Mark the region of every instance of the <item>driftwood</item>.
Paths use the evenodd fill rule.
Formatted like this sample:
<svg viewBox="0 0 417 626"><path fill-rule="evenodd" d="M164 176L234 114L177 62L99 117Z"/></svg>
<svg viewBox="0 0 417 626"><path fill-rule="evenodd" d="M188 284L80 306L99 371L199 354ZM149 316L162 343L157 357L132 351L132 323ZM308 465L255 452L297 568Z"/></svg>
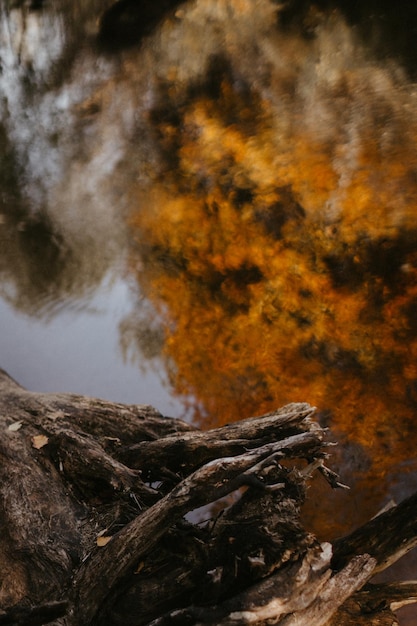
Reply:
<svg viewBox="0 0 417 626"><path fill-rule="evenodd" d="M301 526L299 514L310 475L318 470L333 488L343 487L334 473L325 466L329 444L324 431L313 419L314 409L307 404L293 404L261 417L247 419L204 433L181 421L165 417L149 406L129 406L68 394L39 394L26 391L0 369L0 608L0 624L87 626L92 625L245 624L318 625L396 624L392 610L416 598L417 584L369 585L371 576L413 547L417 541L417 495L379 516L345 539L321 544ZM208 504L205 523L192 522L187 514ZM228 496L227 506L217 501Z"/></svg>

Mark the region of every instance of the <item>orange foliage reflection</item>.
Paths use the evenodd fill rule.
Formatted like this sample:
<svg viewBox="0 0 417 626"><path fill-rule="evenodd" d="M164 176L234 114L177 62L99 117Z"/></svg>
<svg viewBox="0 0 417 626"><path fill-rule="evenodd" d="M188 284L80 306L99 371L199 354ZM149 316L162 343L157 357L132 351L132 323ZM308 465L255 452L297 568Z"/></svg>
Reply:
<svg viewBox="0 0 417 626"><path fill-rule="evenodd" d="M414 417L417 406L417 230L415 220L417 190L415 141L417 125L405 132L399 115L385 128L381 110L373 110L363 125L333 131L333 140L295 115L291 123L281 119L271 103L247 88L236 86L225 71L216 96L201 89L176 111L175 119L156 110L152 119L167 158L165 169L153 185L133 198L137 206L131 221L142 262L139 271L136 257L131 260L142 289L161 313L166 335L164 351L176 393L195 399L196 418L206 427L267 411L291 401L307 401L316 406L338 435L359 448L366 467L367 497L380 498L376 487L394 464L413 457L416 443Z"/></svg>

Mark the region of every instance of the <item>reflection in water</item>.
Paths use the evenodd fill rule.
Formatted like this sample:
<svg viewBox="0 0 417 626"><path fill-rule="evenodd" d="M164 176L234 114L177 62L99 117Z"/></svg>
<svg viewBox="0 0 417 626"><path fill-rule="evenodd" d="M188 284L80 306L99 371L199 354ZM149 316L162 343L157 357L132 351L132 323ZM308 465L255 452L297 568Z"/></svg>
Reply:
<svg viewBox="0 0 417 626"><path fill-rule="evenodd" d="M341 463L351 466L350 482L357 483L358 510L331 517L345 527L375 513L398 463L415 456L414 415L417 403L416 336L417 233L415 215L417 192L415 137L417 133L416 95L396 65L372 60L340 16L315 14L315 37L304 38L265 32L255 47L249 25L252 15L243 4L241 36L251 52L249 57L238 55L235 31L224 36L227 45L209 58L208 72L179 95L175 78L166 81L149 117L163 162L147 188L143 184L132 194L133 212L131 221L137 243L132 259L140 285L165 318L165 354L176 392L195 398L195 414L204 426L265 411L286 402L303 399L319 407L322 419L348 441Z"/></svg>
<svg viewBox="0 0 417 626"><path fill-rule="evenodd" d="M381 60L381 40L368 21L363 32L373 33L371 51L360 31L339 12L321 10L328 2L319 2L304 12L292 14L269 0L198 0L181 4L141 46L96 46L98 23L106 36L106 19L98 19L112 2L63 2L31 12L25 4L0 12L0 118L0 287L2 296L25 313L50 316L76 303L87 304L109 274L134 281L138 304L120 323L120 347L126 359L141 364L161 353L174 390L204 426L269 410L288 401L301 400L317 405L322 419L346 441L340 461L344 478L356 486L355 495L337 495L344 529L377 512L397 471L414 471L414 412L417 404L416 333L417 293L416 162L417 108L410 55L405 69L392 58ZM124 18L137 10L126 0L117 28L122 27ZM407 57L408 43L395 56Z"/></svg>
<svg viewBox="0 0 417 626"><path fill-rule="evenodd" d="M109 175L120 160L120 141L115 133L92 132L87 99L112 73L112 62L95 57L87 46L89 35L98 14L96 0L89 0L31 11L28 6L2 4L0 11L0 90L2 97L0 103L1 131L0 151L2 195L0 199L2 255L0 266L2 277L1 293L26 312L53 308L69 298L85 297L102 280L110 265L121 255L123 227L117 213L115 198L121 194L109 181Z"/></svg>
<svg viewBox="0 0 417 626"><path fill-rule="evenodd" d="M159 410L165 415L184 416L183 406L172 398L165 384L163 366L157 358L147 361L147 367L139 372L137 367L117 357L119 350L118 320L128 314L132 304L129 286L121 280L114 284L105 283L88 299L88 307L83 302L83 310L67 306L47 321L30 318L18 312L0 299L0 318L1 322L0 343L1 364L6 364L8 370L19 383L31 390L46 392L69 391L119 402L157 405Z"/></svg>

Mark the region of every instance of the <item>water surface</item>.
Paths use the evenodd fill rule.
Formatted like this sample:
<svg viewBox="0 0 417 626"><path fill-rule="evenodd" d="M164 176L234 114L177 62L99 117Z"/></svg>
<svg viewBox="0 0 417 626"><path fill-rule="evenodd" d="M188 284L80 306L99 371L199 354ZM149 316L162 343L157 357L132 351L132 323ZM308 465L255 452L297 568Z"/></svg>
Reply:
<svg viewBox="0 0 417 626"><path fill-rule="evenodd" d="M345 532L372 516L392 498L399 500L415 490L415 411L417 404L417 221L417 110L414 47L409 45L406 25L415 15L379 15L322 9L325 2L297 14L267 0L200 0L180 4L163 20L150 15L150 25L141 41L136 41L137 5L88 2L2 6L0 16L0 242L0 365L30 390L71 391L120 401L152 404L164 413L192 420L203 428L271 410L289 401L306 401L318 407L318 417L342 444L332 460L353 490L331 496L322 484L323 496L305 512L309 524L326 537Z"/></svg>

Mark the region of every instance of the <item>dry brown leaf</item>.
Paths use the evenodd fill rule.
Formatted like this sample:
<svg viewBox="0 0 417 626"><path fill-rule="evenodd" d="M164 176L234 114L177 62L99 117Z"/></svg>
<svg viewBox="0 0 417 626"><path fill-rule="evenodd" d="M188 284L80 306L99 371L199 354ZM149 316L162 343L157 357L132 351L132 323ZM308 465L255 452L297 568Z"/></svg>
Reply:
<svg viewBox="0 0 417 626"><path fill-rule="evenodd" d="M37 449L39 449L45 446L48 442L48 437L44 435L37 435L32 437L32 446Z"/></svg>
<svg viewBox="0 0 417 626"><path fill-rule="evenodd" d="M98 547L102 547L106 545L112 538L111 536L98 536L96 540L96 543Z"/></svg>

